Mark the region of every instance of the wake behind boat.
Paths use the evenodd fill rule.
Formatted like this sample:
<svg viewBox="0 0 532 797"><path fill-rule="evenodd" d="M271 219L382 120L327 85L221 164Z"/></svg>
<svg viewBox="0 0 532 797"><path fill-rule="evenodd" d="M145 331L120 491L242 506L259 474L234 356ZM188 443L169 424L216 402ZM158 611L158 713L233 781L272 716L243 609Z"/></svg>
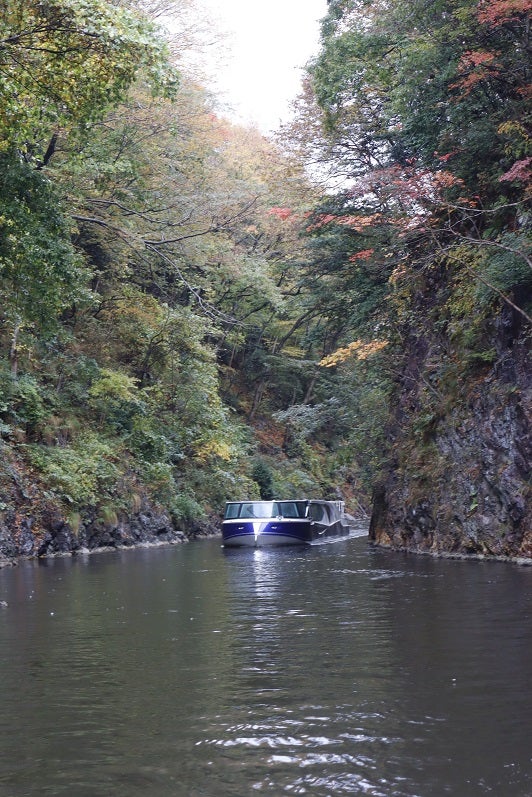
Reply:
<svg viewBox="0 0 532 797"><path fill-rule="evenodd" d="M312 544L327 540L344 538L350 535L351 527L345 512L344 501L307 500L281 500L277 501L255 501L227 502L222 527L223 546L250 546L257 547L277 545Z"/></svg>

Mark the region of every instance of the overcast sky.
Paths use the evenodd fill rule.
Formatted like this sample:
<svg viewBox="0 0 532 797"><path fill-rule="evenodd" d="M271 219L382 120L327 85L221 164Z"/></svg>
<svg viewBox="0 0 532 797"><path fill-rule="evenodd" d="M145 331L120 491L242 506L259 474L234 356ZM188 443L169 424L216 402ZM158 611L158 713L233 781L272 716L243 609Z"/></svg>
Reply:
<svg viewBox="0 0 532 797"><path fill-rule="evenodd" d="M264 133L277 129L280 123L289 118L289 103L299 94L303 65L318 51L319 21L326 14L327 0L197 0L205 7L215 24L226 36L223 48L223 58L216 71L214 90L236 112L238 120L246 124L253 123Z"/></svg>

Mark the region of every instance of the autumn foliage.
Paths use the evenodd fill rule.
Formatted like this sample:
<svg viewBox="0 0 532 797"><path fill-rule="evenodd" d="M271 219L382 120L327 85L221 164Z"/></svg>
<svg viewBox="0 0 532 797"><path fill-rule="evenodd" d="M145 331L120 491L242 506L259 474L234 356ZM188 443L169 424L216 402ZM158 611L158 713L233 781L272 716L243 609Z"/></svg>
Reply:
<svg viewBox="0 0 532 797"><path fill-rule="evenodd" d="M318 363L323 367L330 368L343 363L350 358L354 358L358 360L363 361L381 351L388 345L388 341L379 341L376 340L365 343L362 341L355 341L325 357Z"/></svg>

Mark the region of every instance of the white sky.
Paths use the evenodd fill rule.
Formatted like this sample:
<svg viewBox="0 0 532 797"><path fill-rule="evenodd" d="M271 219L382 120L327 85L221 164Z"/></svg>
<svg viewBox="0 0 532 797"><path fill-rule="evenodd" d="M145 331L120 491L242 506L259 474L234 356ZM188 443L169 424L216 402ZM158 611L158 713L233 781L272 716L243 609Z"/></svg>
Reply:
<svg viewBox="0 0 532 797"><path fill-rule="evenodd" d="M226 35L224 45L212 46L221 60L217 67L214 82L211 87L220 98L234 112L225 114L245 124L255 124L264 134L274 130L290 117L289 104L298 94L301 86L302 68L309 59L319 51L319 21L326 15L327 0L198 0L198 4L204 7L216 28Z"/></svg>

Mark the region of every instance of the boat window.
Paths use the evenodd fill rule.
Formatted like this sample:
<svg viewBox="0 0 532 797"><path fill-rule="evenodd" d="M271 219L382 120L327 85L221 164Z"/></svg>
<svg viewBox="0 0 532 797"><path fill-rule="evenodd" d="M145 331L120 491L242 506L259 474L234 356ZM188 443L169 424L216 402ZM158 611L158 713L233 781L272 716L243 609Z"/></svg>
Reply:
<svg viewBox="0 0 532 797"><path fill-rule="evenodd" d="M278 502L268 501L250 501L248 502L229 502L226 504L225 519L250 518L262 519L282 517L287 518L304 518L306 515L307 501L282 501Z"/></svg>
<svg viewBox="0 0 532 797"><path fill-rule="evenodd" d="M280 508L280 514L285 518L297 518L299 515L296 504L293 502L284 502L279 504Z"/></svg>
<svg viewBox="0 0 532 797"><path fill-rule="evenodd" d="M234 519L238 517L241 504L237 503L228 503L226 506L225 515L225 519Z"/></svg>
<svg viewBox="0 0 532 797"><path fill-rule="evenodd" d="M278 511L274 502L247 502L241 504L240 518L269 518L278 516Z"/></svg>
<svg viewBox="0 0 532 797"><path fill-rule="evenodd" d="M309 514L311 519L318 522L324 520L324 505L317 503L310 503Z"/></svg>
<svg viewBox="0 0 532 797"><path fill-rule="evenodd" d="M278 503L279 510L278 514L285 518L300 518L302 519L306 517L307 501L283 501Z"/></svg>

